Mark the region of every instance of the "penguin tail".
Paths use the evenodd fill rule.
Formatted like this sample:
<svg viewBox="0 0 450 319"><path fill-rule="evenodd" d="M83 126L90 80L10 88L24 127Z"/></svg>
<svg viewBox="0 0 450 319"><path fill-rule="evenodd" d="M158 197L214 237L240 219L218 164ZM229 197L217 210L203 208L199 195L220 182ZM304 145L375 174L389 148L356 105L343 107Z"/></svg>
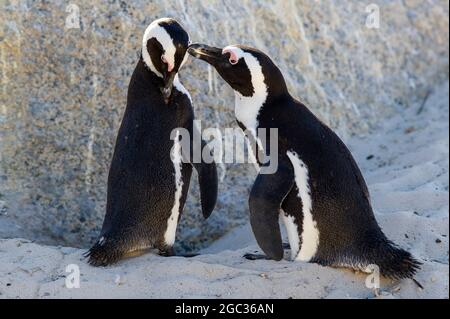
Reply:
<svg viewBox="0 0 450 319"><path fill-rule="evenodd" d="M370 264L378 266L381 273L384 277L397 280L409 278L412 279L422 264L408 252L400 248L386 238L379 243L378 247L372 247L371 252L366 251L368 256L371 256L370 260Z"/></svg>
<svg viewBox="0 0 450 319"><path fill-rule="evenodd" d="M118 244L113 241L101 237L83 256L88 259L88 263L93 266L98 267L104 267L115 263L119 261L126 253L126 249L123 248Z"/></svg>

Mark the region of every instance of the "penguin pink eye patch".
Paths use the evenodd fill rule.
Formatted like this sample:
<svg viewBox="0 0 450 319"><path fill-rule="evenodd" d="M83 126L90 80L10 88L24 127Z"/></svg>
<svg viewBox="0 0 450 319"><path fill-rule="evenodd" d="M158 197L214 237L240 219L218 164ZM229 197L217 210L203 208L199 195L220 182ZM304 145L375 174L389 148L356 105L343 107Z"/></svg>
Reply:
<svg viewBox="0 0 450 319"><path fill-rule="evenodd" d="M222 50L222 54L230 53L229 63L233 65L237 64L239 59L238 58L235 52L230 48L225 48Z"/></svg>
<svg viewBox="0 0 450 319"><path fill-rule="evenodd" d="M161 61L166 64L168 65L168 72L171 72L173 70L174 66L174 65L168 62L164 55L161 56Z"/></svg>

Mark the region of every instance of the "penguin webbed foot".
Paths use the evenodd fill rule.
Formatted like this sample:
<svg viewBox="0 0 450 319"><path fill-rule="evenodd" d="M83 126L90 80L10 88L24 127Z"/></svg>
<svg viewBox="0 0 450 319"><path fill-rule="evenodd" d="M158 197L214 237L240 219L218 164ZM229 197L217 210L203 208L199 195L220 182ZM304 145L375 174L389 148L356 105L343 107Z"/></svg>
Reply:
<svg viewBox="0 0 450 319"><path fill-rule="evenodd" d="M176 256L180 256L186 258L190 258L195 257L201 255L197 253L186 253L184 254L179 254Z"/></svg>
<svg viewBox="0 0 450 319"><path fill-rule="evenodd" d="M201 254L196 253L191 253L177 254L172 246L171 248L160 249L159 251L159 255L163 257L179 257L190 258L198 256L199 255Z"/></svg>
<svg viewBox="0 0 450 319"><path fill-rule="evenodd" d="M158 254L163 257L170 257L175 256L175 251L173 247L167 247L169 248L159 249L159 250Z"/></svg>
<svg viewBox="0 0 450 319"><path fill-rule="evenodd" d="M276 260L268 256L263 254L251 253L247 253L243 255L243 258L254 261L255 260ZM287 250L291 249L290 244L288 243L282 243L282 248Z"/></svg>
<svg viewBox="0 0 450 319"><path fill-rule="evenodd" d="M258 254L248 253L246 254L244 254L243 257L244 258L248 260L254 261L257 260L274 260L272 259L266 255L262 254Z"/></svg>

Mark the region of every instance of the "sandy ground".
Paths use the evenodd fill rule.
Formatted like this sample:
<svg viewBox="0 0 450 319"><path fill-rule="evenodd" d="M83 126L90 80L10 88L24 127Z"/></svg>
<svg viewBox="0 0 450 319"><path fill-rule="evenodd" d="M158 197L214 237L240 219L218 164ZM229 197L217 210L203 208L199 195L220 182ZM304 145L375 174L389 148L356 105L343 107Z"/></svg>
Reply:
<svg viewBox="0 0 450 319"><path fill-rule="evenodd" d="M448 257L449 210L448 183L449 160L448 156L449 138L448 82L431 94L423 106L412 107L403 114L380 123L379 129L367 136L351 139L349 145L367 180L377 218L385 233L396 243L412 252L424 264L416 278L422 284L423 290L411 280L396 281L382 280L381 289L377 292L365 286L366 275L348 270L328 268L313 264L284 260L280 262L266 261L248 261L242 258L243 253L259 250L248 225L234 230L203 251L203 255L188 259L179 257L165 258L150 253L136 258L124 260L115 266L106 268L95 268L88 266L82 257L83 251L71 248L41 246L23 239L0 240L0 298L290 298L448 298L449 276ZM80 272L80 288L66 288L67 267L71 264L78 265Z"/></svg>

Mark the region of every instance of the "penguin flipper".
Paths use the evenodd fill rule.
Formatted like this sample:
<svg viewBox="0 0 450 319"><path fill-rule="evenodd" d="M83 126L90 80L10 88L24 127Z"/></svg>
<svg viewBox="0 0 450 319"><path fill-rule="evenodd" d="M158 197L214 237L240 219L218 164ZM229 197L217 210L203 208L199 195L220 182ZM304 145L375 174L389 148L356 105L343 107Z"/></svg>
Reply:
<svg viewBox="0 0 450 319"><path fill-rule="evenodd" d="M282 202L293 186L294 182L294 174L291 166L286 164L279 163L277 172L273 174L259 174L252 188L249 199L250 221L252 229L258 244L267 256L275 260L281 260L283 257L283 250L282 241L279 224L279 212Z"/></svg>
<svg viewBox="0 0 450 319"><path fill-rule="evenodd" d="M204 218L207 219L211 214L215 207L217 199L218 189L218 177L216 165L214 161L210 163L206 163L202 158L200 163L195 163L195 161L191 161L192 165L196 170L198 174L202 211ZM205 149L210 150L207 144L202 140L202 149L207 148Z"/></svg>
<svg viewBox="0 0 450 319"><path fill-rule="evenodd" d="M214 209L216 204L218 191L218 179L216 166L214 162L209 164L204 163L194 164L198 174L200 189L201 204L202 208L202 213L205 219L209 217Z"/></svg>

